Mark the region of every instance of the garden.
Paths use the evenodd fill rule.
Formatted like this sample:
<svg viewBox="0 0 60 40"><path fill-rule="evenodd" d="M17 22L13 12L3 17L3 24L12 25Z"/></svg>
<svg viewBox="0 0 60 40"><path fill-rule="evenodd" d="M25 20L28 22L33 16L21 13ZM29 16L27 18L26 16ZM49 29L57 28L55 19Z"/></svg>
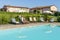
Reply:
<svg viewBox="0 0 60 40"><path fill-rule="evenodd" d="M47 14L35 13L37 14L31 13L25 13L21 12L23 13L11 12L6 12L0 11L0 24L9 24L11 20L11 18L16 18L17 22L18 20L17 16L22 15L28 20L29 17L36 17L37 18L37 22L39 22L39 17L42 17L40 16L44 17L44 18L49 20L51 18L56 18L54 19L56 23L57 22L60 22L60 12L56 12L56 13L52 15L51 14Z"/></svg>

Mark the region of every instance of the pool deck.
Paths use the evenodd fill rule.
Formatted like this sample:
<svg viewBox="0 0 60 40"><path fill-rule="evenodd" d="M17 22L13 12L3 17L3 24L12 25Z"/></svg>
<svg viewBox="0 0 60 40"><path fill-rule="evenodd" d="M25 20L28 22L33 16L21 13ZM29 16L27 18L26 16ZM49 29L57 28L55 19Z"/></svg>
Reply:
<svg viewBox="0 0 60 40"><path fill-rule="evenodd" d="M40 25L48 24L55 25L60 25L60 23L31 23L27 24L22 24L14 25L12 24L0 25L0 31L1 29L5 29L16 28L27 27L35 26Z"/></svg>

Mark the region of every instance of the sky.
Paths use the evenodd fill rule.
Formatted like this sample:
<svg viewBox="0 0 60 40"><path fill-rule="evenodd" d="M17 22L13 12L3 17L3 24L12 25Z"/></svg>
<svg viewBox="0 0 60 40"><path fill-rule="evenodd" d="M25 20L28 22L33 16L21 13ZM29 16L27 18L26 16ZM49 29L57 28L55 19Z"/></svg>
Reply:
<svg viewBox="0 0 60 40"><path fill-rule="evenodd" d="M60 5L60 0L0 0L0 8L1 8L5 5L10 5L15 6L28 7L30 8L40 6L44 6L55 5L58 9L58 11L60 11L60 7L59 3Z"/></svg>

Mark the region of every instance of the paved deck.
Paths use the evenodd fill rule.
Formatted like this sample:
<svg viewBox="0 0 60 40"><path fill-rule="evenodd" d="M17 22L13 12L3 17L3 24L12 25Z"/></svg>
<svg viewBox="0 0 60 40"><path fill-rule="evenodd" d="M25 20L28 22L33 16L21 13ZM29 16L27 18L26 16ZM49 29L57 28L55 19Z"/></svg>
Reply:
<svg viewBox="0 0 60 40"><path fill-rule="evenodd" d="M0 25L0 30L3 29L5 29L16 28L26 27L39 25L49 24L54 25L60 25L60 23L30 23L28 24L24 24L14 25L12 24Z"/></svg>

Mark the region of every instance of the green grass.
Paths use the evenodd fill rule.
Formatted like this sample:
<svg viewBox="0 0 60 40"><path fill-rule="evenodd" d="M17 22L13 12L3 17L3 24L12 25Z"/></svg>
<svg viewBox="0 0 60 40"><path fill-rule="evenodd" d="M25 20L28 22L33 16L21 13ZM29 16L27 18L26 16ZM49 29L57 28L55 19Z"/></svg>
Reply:
<svg viewBox="0 0 60 40"><path fill-rule="evenodd" d="M9 23L11 19L11 18L15 18L18 19L16 17L20 15L23 15L28 21L28 19L31 15L31 17L36 17L37 19L37 21L39 21L39 17L43 16L45 19L46 16L42 14L36 13L38 14L28 13L23 13L11 12L4 12L0 11L0 24L9 24ZM48 15L47 18L51 18L54 17L57 22L56 17L57 19L57 17L50 15Z"/></svg>
<svg viewBox="0 0 60 40"><path fill-rule="evenodd" d="M14 18L20 15L22 15L26 18L28 18L30 16L35 17L33 16L37 17L42 15L41 14L37 14L29 13L23 13L11 12L1 12L0 10L0 24L8 24L10 22L11 18Z"/></svg>

